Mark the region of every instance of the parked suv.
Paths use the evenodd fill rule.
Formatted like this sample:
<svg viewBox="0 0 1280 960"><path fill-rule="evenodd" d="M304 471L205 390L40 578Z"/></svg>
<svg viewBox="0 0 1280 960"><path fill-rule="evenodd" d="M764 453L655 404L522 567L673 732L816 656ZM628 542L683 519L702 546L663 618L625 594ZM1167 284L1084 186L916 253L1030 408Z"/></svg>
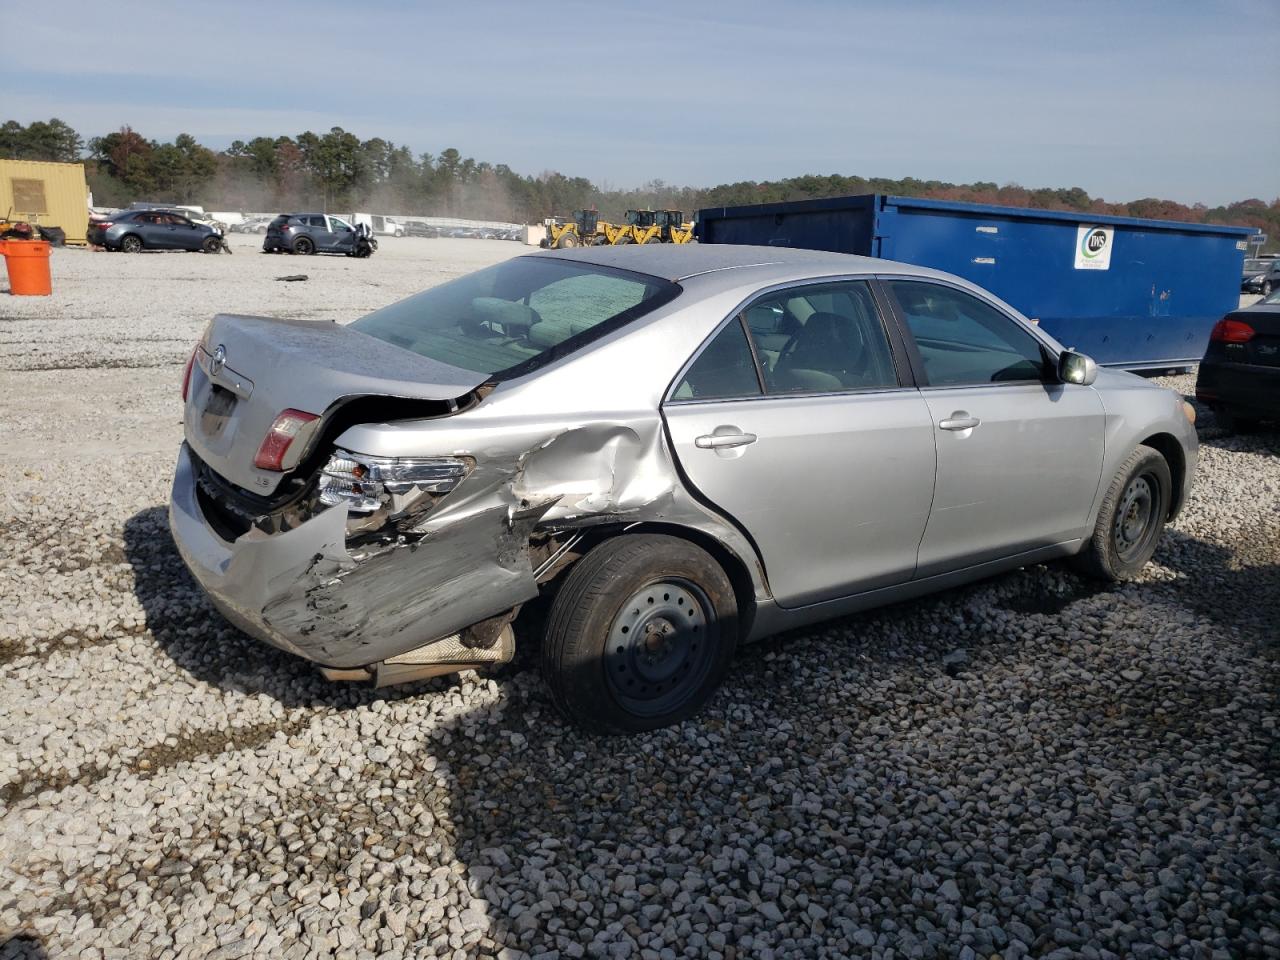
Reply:
<svg viewBox="0 0 1280 960"><path fill-rule="evenodd" d="M277 216L268 227L264 238L263 251L269 253L284 252L305 255L317 253L341 253L351 256L358 255L361 234L350 224L338 217L321 213L297 213Z"/></svg>
<svg viewBox="0 0 1280 960"><path fill-rule="evenodd" d="M177 212L161 210L122 211L105 219L91 221L87 233L89 243L109 250L136 253L146 250L182 250L216 253L221 250L224 242L221 232L215 228L194 222Z"/></svg>

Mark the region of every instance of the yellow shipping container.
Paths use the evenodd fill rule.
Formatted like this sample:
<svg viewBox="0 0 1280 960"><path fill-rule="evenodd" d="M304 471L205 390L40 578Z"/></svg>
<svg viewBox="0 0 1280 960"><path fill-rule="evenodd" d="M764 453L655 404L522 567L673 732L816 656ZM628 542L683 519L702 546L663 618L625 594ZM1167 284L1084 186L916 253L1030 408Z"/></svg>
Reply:
<svg viewBox="0 0 1280 960"><path fill-rule="evenodd" d="M25 221L42 226L55 226L64 230L67 243L85 244L88 219L88 193L83 164L0 159L0 218Z"/></svg>

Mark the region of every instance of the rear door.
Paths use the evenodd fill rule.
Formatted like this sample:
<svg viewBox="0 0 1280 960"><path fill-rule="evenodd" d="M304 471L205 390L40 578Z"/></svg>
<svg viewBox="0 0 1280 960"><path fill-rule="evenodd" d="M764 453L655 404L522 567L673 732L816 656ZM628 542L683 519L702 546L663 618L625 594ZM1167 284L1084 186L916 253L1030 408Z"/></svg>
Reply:
<svg viewBox="0 0 1280 960"><path fill-rule="evenodd" d="M173 236L162 214L151 212L146 212L136 216L137 231L142 238L145 246L150 249L172 249L173 243Z"/></svg>
<svg viewBox="0 0 1280 960"><path fill-rule="evenodd" d="M1105 426L1103 405L1092 387L1057 382L1053 358L1038 338L1013 317L960 287L924 280L884 278L911 338L921 370L921 393L928 407L937 447L937 480L928 525L920 546L917 577L925 577L1080 537L1088 523L1101 472Z"/></svg>
<svg viewBox="0 0 1280 960"><path fill-rule="evenodd" d="M707 342L678 379L663 409L674 450L693 488L743 526L760 550L773 594L783 607L797 607L910 580L933 493L935 457L932 421L926 403L910 381L899 342L885 326L868 280L795 286L765 294L728 322Z"/></svg>

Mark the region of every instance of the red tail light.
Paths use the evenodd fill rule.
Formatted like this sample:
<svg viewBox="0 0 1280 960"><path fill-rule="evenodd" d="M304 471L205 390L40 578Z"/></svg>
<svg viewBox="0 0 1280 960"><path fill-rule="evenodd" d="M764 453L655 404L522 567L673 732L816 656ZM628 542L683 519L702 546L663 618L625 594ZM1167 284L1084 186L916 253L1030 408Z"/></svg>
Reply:
<svg viewBox="0 0 1280 960"><path fill-rule="evenodd" d="M1211 332L1210 341L1239 344L1247 343L1256 335L1256 331L1247 323L1239 320L1224 319L1217 322Z"/></svg>
<svg viewBox="0 0 1280 960"><path fill-rule="evenodd" d="M199 348L198 344L193 350L186 364L183 377L182 386L182 398L184 405L188 398L191 376L196 354Z"/></svg>
<svg viewBox="0 0 1280 960"><path fill-rule="evenodd" d="M283 464L284 458L292 443L304 426L318 419L317 415L294 409L286 409L275 418L255 457L254 465L259 469L280 472L285 469Z"/></svg>

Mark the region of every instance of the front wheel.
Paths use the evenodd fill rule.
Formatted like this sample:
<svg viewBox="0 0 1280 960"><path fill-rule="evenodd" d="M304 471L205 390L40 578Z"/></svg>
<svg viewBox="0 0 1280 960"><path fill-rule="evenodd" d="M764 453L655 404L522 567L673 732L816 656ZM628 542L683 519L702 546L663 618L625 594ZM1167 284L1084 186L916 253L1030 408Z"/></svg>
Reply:
<svg viewBox="0 0 1280 960"><path fill-rule="evenodd" d="M568 719L592 731L602 733L641 732L679 723L701 708L725 676L735 650L738 632L738 608L732 585L720 565L705 551L686 541L666 535L636 534L614 538L595 548L572 568L552 603L542 648L542 671L556 706Z"/></svg>
<svg viewBox="0 0 1280 960"><path fill-rule="evenodd" d="M556 245L560 248L572 248L579 245L578 239L574 234L564 233L559 239Z"/></svg>
<svg viewBox="0 0 1280 960"><path fill-rule="evenodd" d="M1262 285L1262 296L1269 296L1272 291L1273 287L1272 283L1269 281L1264 281Z"/></svg>
<svg viewBox="0 0 1280 960"><path fill-rule="evenodd" d="M1140 445L1124 462L1112 481L1100 509L1093 534L1083 551L1074 558L1075 565L1083 573L1094 578L1112 582L1133 579L1152 557L1162 534L1172 501L1172 478L1168 463L1157 450Z"/></svg>
<svg viewBox="0 0 1280 960"><path fill-rule="evenodd" d="M216 236L209 236L203 241L201 247L202 252L209 254L217 254L222 250L223 242L221 238Z"/></svg>

